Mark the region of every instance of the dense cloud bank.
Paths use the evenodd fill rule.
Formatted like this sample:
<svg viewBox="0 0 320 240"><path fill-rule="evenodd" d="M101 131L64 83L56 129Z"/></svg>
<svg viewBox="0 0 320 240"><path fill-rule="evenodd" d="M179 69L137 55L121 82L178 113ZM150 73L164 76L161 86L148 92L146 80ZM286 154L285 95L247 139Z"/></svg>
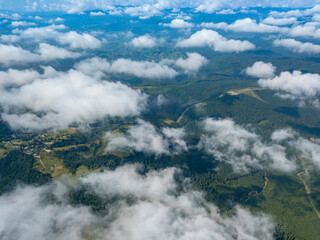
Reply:
<svg viewBox="0 0 320 240"><path fill-rule="evenodd" d="M91 174L80 179L80 184L105 200L118 197L119 201L109 201L108 210L105 214L94 214L89 207L81 205L71 205L68 200L68 194L70 188L58 182L40 187L19 187L15 190L0 197L0 235L2 239L15 239L19 240L44 239L113 239L117 240L128 239L133 240L156 239L185 240L192 239L207 240L211 239L232 240L255 240L262 239L269 240L273 239L273 224L269 217L262 215L254 215L242 208L236 207L233 216L223 216L215 206L205 201L201 193L192 190L188 188L182 191L177 191L177 185L174 179L179 170L172 168L159 171L152 171L143 176L137 172L137 166L128 165L118 168L114 171L106 171L102 173ZM126 201L129 197L132 201Z"/></svg>
<svg viewBox="0 0 320 240"><path fill-rule="evenodd" d="M87 75L82 72L72 69L67 72L60 72L50 67L45 67L43 75L33 70L15 70L11 69L0 72L1 79L0 82L0 103L3 109L2 118L9 123L12 128L27 131L38 131L50 129L62 129L74 124L87 124L108 116L112 117L116 116L123 117L139 115L145 108L147 103L147 96L138 90L134 90L119 82L111 82Z"/></svg>

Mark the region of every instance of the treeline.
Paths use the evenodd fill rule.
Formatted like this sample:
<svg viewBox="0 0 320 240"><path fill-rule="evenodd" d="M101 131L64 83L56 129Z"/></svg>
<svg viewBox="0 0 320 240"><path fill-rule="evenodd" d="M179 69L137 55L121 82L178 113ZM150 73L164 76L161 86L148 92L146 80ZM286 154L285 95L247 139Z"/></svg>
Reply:
<svg viewBox="0 0 320 240"><path fill-rule="evenodd" d="M16 149L11 151L1 159L0 164L0 194L11 189L18 183L35 184L43 184L51 180L51 176L48 174L43 174L35 169L34 168L34 164L35 160L33 156L25 154L19 150Z"/></svg>
<svg viewBox="0 0 320 240"><path fill-rule="evenodd" d="M50 146L53 148L63 147L67 146L72 145L84 144L88 142L88 139L86 135L84 134L75 134L71 136L70 136L66 139L55 139L54 143Z"/></svg>
<svg viewBox="0 0 320 240"><path fill-rule="evenodd" d="M64 164L73 174L76 173L77 168L81 166L86 166L90 169L92 169L102 167L106 167L112 169L113 169L120 164L121 160L120 158L114 155L93 155L93 157L90 153L90 148L86 146L78 146L80 147L76 147L65 150L61 150L57 151L54 152L54 156L62 160Z"/></svg>

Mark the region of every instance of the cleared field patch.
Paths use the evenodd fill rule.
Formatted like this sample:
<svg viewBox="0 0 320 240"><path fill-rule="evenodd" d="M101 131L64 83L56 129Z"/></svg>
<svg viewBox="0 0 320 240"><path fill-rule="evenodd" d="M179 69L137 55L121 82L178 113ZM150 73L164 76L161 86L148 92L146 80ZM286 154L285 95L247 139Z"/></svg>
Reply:
<svg viewBox="0 0 320 240"><path fill-rule="evenodd" d="M47 153L41 153L40 156L35 158L36 160L36 164L35 168L43 173L47 173L54 177L54 178L59 176L63 174L68 174L69 172L69 170L63 166L63 161L59 159L52 156L51 154Z"/></svg>
<svg viewBox="0 0 320 240"><path fill-rule="evenodd" d="M162 121L168 125L171 125L175 123L176 123L176 122L170 119L165 119Z"/></svg>
<svg viewBox="0 0 320 240"><path fill-rule="evenodd" d="M89 144L87 143L85 144L71 145L70 145L63 147L57 147L53 149L56 151L68 150L72 148L82 147L80 146L85 146L89 147Z"/></svg>
<svg viewBox="0 0 320 240"><path fill-rule="evenodd" d="M259 96L254 92L258 90L264 90L261 88L243 88L245 89L241 89L231 90L225 93L232 96L235 96L241 94L247 95L255 98L262 102L266 103L268 103Z"/></svg>

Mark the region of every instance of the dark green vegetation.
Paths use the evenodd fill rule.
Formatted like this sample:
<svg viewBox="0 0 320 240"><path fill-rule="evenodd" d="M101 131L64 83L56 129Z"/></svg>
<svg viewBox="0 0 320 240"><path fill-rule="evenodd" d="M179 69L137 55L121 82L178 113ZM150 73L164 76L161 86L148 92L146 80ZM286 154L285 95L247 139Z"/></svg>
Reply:
<svg viewBox="0 0 320 240"><path fill-rule="evenodd" d="M37 184L43 184L49 181L51 177L47 174L43 174L38 171L34 169L35 159L30 155L25 154L18 150L14 149L8 153L1 159L0 164L0 193L10 190L18 183Z"/></svg>

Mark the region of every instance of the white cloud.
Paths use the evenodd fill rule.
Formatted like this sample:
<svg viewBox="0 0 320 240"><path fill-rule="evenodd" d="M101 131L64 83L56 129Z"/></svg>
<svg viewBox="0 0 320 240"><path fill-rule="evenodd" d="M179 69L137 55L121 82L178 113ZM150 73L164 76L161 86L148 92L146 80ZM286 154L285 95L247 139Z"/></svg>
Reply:
<svg viewBox="0 0 320 240"><path fill-rule="evenodd" d="M37 71L31 70L21 70L23 71L12 69L10 69L6 71L0 71L0 87L1 89L13 87L18 86L22 86L33 81L35 79L40 77L40 75Z"/></svg>
<svg viewBox="0 0 320 240"><path fill-rule="evenodd" d="M204 29L199 31L198 31L190 36L188 39L178 41L176 45L178 46L176 47L203 47L207 46L212 47L215 51L222 52L240 52L248 50L251 50L255 48L255 45L254 45L248 41L244 41L236 40L233 39L229 40L219 34L216 31Z"/></svg>
<svg viewBox="0 0 320 240"><path fill-rule="evenodd" d="M187 58L183 58L181 57L175 60L171 59L164 59L160 62L163 64L169 65L173 65L180 68L184 70L184 73L188 74L192 74L199 71L200 68L204 65L208 63L208 60L197 52L191 52L193 53L187 52Z"/></svg>
<svg viewBox="0 0 320 240"><path fill-rule="evenodd" d="M132 46L140 48L151 48L157 45L157 39L153 37L148 34L145 34L145 35L134 38L130 42Z"/></svg>
<svg viewBox="0 0 320 240"><path fill-rule="evenodd" d="M88 33L84 33L80 34L74 31L71 31L61 35L58 37L58 41L62 44L67 44L73 49L95 49L100 47L101 45L101 41L89 34Z"/></svg>
<svg viewBox="0 0 320 240"><path fill-rule="evenodd" d="M63 33L58 32L58 30L62 30L66 29L66 26L62 24L58 25L52 25L44 27L38 27L30 28L23 30L19 30L17 29L12 31L13 33L18 35L20 38L25 39L31 39L35 41L41 41L45 39L53 39L57 38L58 35ZM37 36L36 38L34 37Z"/></svg>
<svg viewBox="0 0 320 240"><path fill-rule="evenodd" d="M56 22L64 22L66 20L60 17L58 17L53 20Z"/></svg>
<svg viewBox="0 0 320 240"><path fill-rule="evenodd" d="M90 16L103 16L107 15L103 12L100 11L96 12L90 12Z"/></svg>
<svg viewBox="0 0 320 240"><path fill-rule="evenodd" d="M230 164L235 172L239 174L245 174L253 170L270 169L274 169L282 171L292 171L296 169L296 166L294 161L288 159L286 156L285 148L279 144L269 143L264 143L260 137L254 133L249 131L243 127L235 124L235 122L230 119L224 119L216 120L208 118L202 123L206 132L201 138L200 147L204 148L207 153L213 155L216 159Z"/></svg>
<svg viewBox="0 0 320 240"><path fill-rule="evenodd" d="M318 45L308 42L303 43L294 39L277 39L273 41L274 46L282 46L294 52L312 54L319 54L320 52L320 45Z"/></svg>
<svg viewBox="0 0 320 240"><path fill-rule="evenodd" d="M76 68L89 74L93 74L98 72L113 73L121 73L133 75L139 77L155 79L170 78L175 77L178 73L173 69L164 64L160 63L144 61L132 61L134 60L120 58L111 63L110 64L107 60L95 57L95 58L85 60L76 65Z"/></svg>
<svg viewBox="0 0 320 240"><path fill-rule="evenodd" d="M317 106L317 98L320 93L320 74L305 73L304 75L301 71L293 71L292 73L285 71L287 72L281 72L279 76L274 76L276 77L270 78L260 79L258 82L260 86L278 91L279 91L279 96L286 98L293 99L291 100L297 99L303 101L312 101Z"/></svg>
<svg viewBox="0 0 320 240"><path fill-rule="evenodd" d="M89 59L84 60L74 66L77 67L75 68L87 74L92 75L100 76L104 73L119 73L133 75L137 77L147 78L154 79L173 78L180 73L170 67L171 64L184 70L185 73L193 73L199 70L200 67L207 63L207 59L199 54L197 53L187 53L187 58L179 58L176 60L168 59L164 59L158 63L154 62L142 61L135 61L128 59L121 58L114 61L110 62L104 59L96 57Z"/></svg>
<svg viewBox="0 0 320 240"><path fill-rule="evenodd" d="M266 33L285 32L289 30L286 28L275 26L270 25L263 23L258 23L254 20L250 18L246 18L244 19L240 19L230 24L224 23L226 22L212 23L201 23L200 27L211 28L229 30L236 32L249 32Z"/></svg>
<svg viewBox="0 0 320 240"><path fill-rule="evenodd" d="M156 101L156 105L159 107L167 103L168 100L161 94L159 96L158 94Z"/></svg>
<svg viewBox="0 0 320 240"><path fill-rule="evenodd" d="M39 59L37 55L21 48L22 47L17 47L12 45L8 45L0 44L0 63L7 65L14 62L29 62L36 61Z"/></svg>
<svg viewBox="0 0 320 240"><path fill-rule="evenodd" d="M305 157L310 160L315 164L317 168L320 168L320 143L318 139L314 140L315 141L308 140L299 136L299 134L288 128L289 129L281 129L276 131L271 135L272 139L278 142L282 142L287 144L296 151L297 155L299 155Z"/></svg>
<svg viewBox="0 0 320 240"><path fill-rule="evenodd" d="M320 38L320 23L318 22L308 22L303 25L299 25L294 27L291 29L290 30L289 35L295 37L302 37L306 38L307 37L316 38Z"/></svg>
<svg viewBox="0 0 320 240"><path fill-rule="evenodd" d="M307 9L303 10L298 9L294 10L284 11L280 12L276 11L271 11L270 14L271 16L278 17L296 17L311 16L315 14L316 13L320 13L320 5L315 5L315 3L313 3L312 8ZM306 2L300 2L303 4ZM300 8L303 8L303 6L300 6Z"/></svg>
<svg viewBox="0 0 320 240"><path fill-rule="evenodd" d="M17 10L40 11L69 11L78 12L88 10L94 10L98 9L107 10L113 7L117 7L121 5L126 8L130 8L130 13L132 12L151 15L152 12L156 11L160 11L164 9L183 8L194 8L200 11L211 13L225 8L236 9L246 6L247 8L259 6L263 7L286 8L307 8L314 7L314 9L300 10L303 12L309 12L316 11L316 6L314 5L320 2L317 0L306 0L302 1L290 0L281 0L275 1L257 0L253 2L246 0L185 0L174 1L162 0L149 1L145 0L135 1L137 0L117 1L95 0L96 1L80 0L77 1L73 0L64 0L63 2L54 0L37 0L21 2L20 0L12 0L9 2L4 1L2 5L3 9L8 10L12 10L19 11ZM132 8L138 8L133 10Z"/></svg>
<svg viewBox="0 0 320 240"><path fill-rule="evenodd" d="M283 141L285 140L292 139L294 137L295 133L290 129L279 129L281 130L276 130L276 131L272 133L271 138L273 141L278 142L278 143Z"/></svg>
<svg viewBox="0 0 320 240"><path fill-rule="evenodd" d="M161 9L162 10L161 6L160 6L156 4L151 4L147 3L139 6L135 6L127 7L125 8L124 13L129 15L132 16L136 16L140 18L141 19L147 19L151 17L156 16L162 15Z"/></svg>
<svg viewBox="0 0 320 240"><path fill-rule="evenodd" d="M319 141L315 142L310 142L312 141L308 140L300 137L295 140L289 142L294 148L301 152L301 154L309 159L316 165L319 170L320 166L320 146Z"/></svg>
<svg viewBox="0 0 320 240"><path fill-rule="evenodd" d="M139 119L138 118L137 125L133 126L129 128L126 134L114 134L109 131L106 135L108 142L107 150L112 151L124 149L128 149L148 153L146 154L163 155L180 154L180 153L188 150L187 144L183 139L185 135L184 129L164 128L160 130L156 129L157 128L150 123Z"/></svg>
<svg viewBox="0 0 320 240"><path fill-rule="evenodd" d="M318 13L319 14L314 14L314 16L312 18L313 21L320 22L320 14Z"/></svg>
<svg viewBox="0 0 320 240"><path fill-rule="evenodd" d="M208 0L204 0L204 1L200 3L200 5L195 9L198 11L208 13L212 13L221 9L225 7L228 4L223 3L223 1Z"/></svg>
<svg viewBox="0 0 320 240"><path fill-rule="evenodd" d="M194 26L192 23L187 22L182 19L175 19L170 22L172 23L167 24L163 24L163 26L166 26L172 28L190 28Z"/></svg>
<svg viewBox="0 0 320 240"><path fill-rule="evenodd" d="M283 26L284 25L291 25L297 23L297 19L295 17L287 18L279 18L269 17L265 19L264 18L263 23L271 25Z"/></svg>
<svg viewBox="0 0 320 240"><path fill-rule="evenodd" d="M221 15L229 15L236 14L236 12L231 9L224 9L218 12L216 12L216 14Z"/></svg>
<svg viewBox="0 0 320 240"><path fill-rule="evenodd" d="M65 59L70 58L77 58L81 56L83 54L72 52L63 48L58 47L50 45L51 44L42 43L39 45L39 49L36 52L40 55L40 59L43 60Z"/></svg>
<svg viewBox="0 0 320 240"><path fill-rule="evenodd" d="M38 74L32 71L24 71L10 70L7 72L1 72L1 75L8 77L2 79L0 94L0 103L3 109L2 118L9 123L12 128L27 131L39 131L49 129L61 129L66 128L73 124L86 124L103 118L107 116L117 116L122 117L139 115L146 105L147 96L139 91L134 90L118 82L117 83L98 80L74 69L67 72L58 72L49 67L46 67L43 74ZM4 88L10 83L11 88ZM24 79L17 80L21 75Z"/></svg>
<svg viewBox="0 0 320 240"><path fill-rule="evenodd" d="M36 42L42 41L47 39L51 39L63 45L67 45L73 49L95 49L101 47L102 42L90 34L86 33L78 33L74 31L65 32L61 32L58 30L62 30L67 29L65 25L59 24L61 25L52 25L44 27L29 28L24 30L16 30L12 31L18 39L31 39ZM2 35L2 38L7 38L3 35Z"/></svg>
<svg viewBox="0 0 320 240"><path fill-rule="evenodd" d="M260 61L256 62L252 65L252 66L245 69L246 74L253 77L262 78L273 77L276 70L276 67L271 64L273 63L267 63Z"/></svg>
<svg viewBox="0 0 320 240"><path fill-rule="evenodd" d="M35 23L23 21L15 21L11 22L10 26L13 27L22 27L36 25Z"/></svg>
<svg viewBox="0 0 320 240"><path fill-rule="evenodd" d="M1 41L5 42L6 43L13 43L19 41L21 39L20 36L16 35L1 35L0 37Z"/></svg>
<svg viewBox="0 0 320 240"><path fill-rule="evenodd" d="M208 61L206 58L199 54L195 52L191 53L188 52L187 55L187 59L179 58L175 61L175 65L185 70L186 73L195 72L196 72L204 65L208 63Z"/></svg>
<svg viewBox="0 0 320 240"><path fill-rule="evenodd" d="M115 73L124 73L134 75L138 77L149 78L171 78L175 77L178 73L173 69L167 66L168 65L163 65L159 63L154 62L142 61L135 61L128 59L124 59L122 58L112 62L111 69L111 71Z"/></svg>
<svg viewBox="0 0 320 240"><path fill-rule="evenodd" d="M45 43L41 43L35 53L29 51L12 45L8 45L0 44L0 62L4 65L9 65L13 63L25 63L50 60L59 59L76 58L81 56L81 54L72 52L65 49L50 45Z"/></svg>
<svg viewBox="0 0 320 240"><path fill-rule="evenodd" d="M111 239L116 240L133 239L145 240L149 239L160 240L166 239L177 240L195 239L199 240L220 239L256 240L260 239L269 240L273 239L274 225L269 217L261 214L253 214L240 207L235 207L234 213L227 216L221 214L216 206L205 201L201 193L192 190L188 188L184 191L178 191L174 175L179 171L173 168L157 171L151 171L144 175L138 174L136 166L129 165L118 168L114 171L92 174L80 179L80 186L84 186L101 197L103 201L110 202L106 207L109 213L94 214L88 207L81 205L73 206L67 198L70 188L59 183L38 187L21 187L10 193L0 196L0 234L6 239L28 240L37 239L73 239L78 240L89 239ZM112 202L112 196L120 196L119 201ZM130 203L124 200L130 198L135 200ZM52 196L51 201L47 200L49 192Z"/></svg>

